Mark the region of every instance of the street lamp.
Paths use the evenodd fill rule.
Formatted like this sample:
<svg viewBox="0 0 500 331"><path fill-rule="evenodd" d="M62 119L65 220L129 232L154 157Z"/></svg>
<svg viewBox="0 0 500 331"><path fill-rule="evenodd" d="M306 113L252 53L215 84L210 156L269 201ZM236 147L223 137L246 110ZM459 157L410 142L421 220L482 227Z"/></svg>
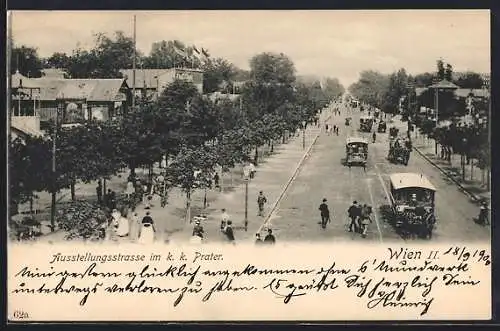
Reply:
<svg viewBox="0 0 500 331"><path fill-rule="evenodd" d="M462 153L461 157L462 169L462 180L465 181L465 151L467 143L467 139L464 137L462 140Z"/></svg>
<svg viewBox="0 0 500 331"><path fill-rule="evenodd" d="M245 191L245 208L244 221L245 231L247 231L248 227L248 186L250 174L250 167L248 164L244 167L243 171L244 171Z"/></svg>
<svg viewBox="0 0 500 331"><path fill-rule="evenodd" d="M305 150L305 133L306 121L302 121L302 125L303 139L303 150Z"/></svg>

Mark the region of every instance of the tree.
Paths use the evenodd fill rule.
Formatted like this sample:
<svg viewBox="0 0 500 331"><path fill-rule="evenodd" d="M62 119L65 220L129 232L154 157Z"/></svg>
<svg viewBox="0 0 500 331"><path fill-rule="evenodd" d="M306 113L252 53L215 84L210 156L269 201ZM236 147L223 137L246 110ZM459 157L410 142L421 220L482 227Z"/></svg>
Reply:
<svg viewBox="0 0 500 331"><path fill-rule="evenodd" d="M462 74L456 79L455 83L462 88L469 89L479 89L483 87L483 80L480 74L472 72L467 72Z"/></svg>
<svg viewBox="0 0 500 331"><path fill-rule="evenodd" d="M216 91L219 91L225 87L227 92L232 89L232 85L236 74L236 68L228 61L222 58L218 58L214 59L208 59L203 66L204 73L203 78L203 87L204 93L212 93Z"/></svg>
<svg viewBox="0 0 500 331"><path fill-rule="evenodd" d="M37 49L29 46L22 45L22 46L13 48L11 54L11 66L10 70L12 75L18 70L22 75L30 77L41 77L42 74L41 71L43 67L43 61L38 57Z"/></svg>
<svg viewBox="0 0 500 331"><path fill-rule="evenodd" d="M78 79L87 78L94 78L98 77L97 68L99 60L95 53L95 52L85 50L78 48L72 51L73 52L70 58L69 64L66 69L70 77Z"/></svg>
<svg viewBox="0 0 500 331"><path fill-rule="evenodd" d="M414 80L415 86L421 88L429 86L433 84L435 78L435 74L426 72L426 73L419 74L415 75Z"/></svg>
<svg viewBox="0 0 500 331"><path fill-rule="evenodd" d="M371 70L366 70L361 72L359 80L353 84L349 87L349 91L354 97L360 101L371 105L376 107L381 108L383 103L383 98L388 87L389 83L389 77L379 72Z"/></svg>
<svg viewBox="0 0 500 331"><path fill-rule="evenodd" d="M121 77L119 70L122 69L131 69L133 65L134 49L134 42L132 38L125 36L122 31L116 31L113 38L108 37L106 34L101 33L95 34L96 41L96 45L92 51L98 59L98 66L96 67L95 74L100 78L116 78Z"/></svg>
<svg viewBox="0 0 500 331"><path fill-rule="evenodd" d="M197 147L181 146L180 150L175 159L169 166L167 169L167 178L175 185L181 188L186 193L186 221L191 222L191 195L193 191L198 188L204 188L205 179L210 177L216 164L216 159L215 150L207 146Z"/></svg>
<svg viewBox="0 0 500 331"><path fill-rule="evenodd" d="M389 82L387 89L384 94L382 106L382 111L395 114L398 110L399 102L403 96L407 102L408 100L408 76L404 68L402 68L397 72L390 75ZM407 110L407 106L403 105L403 109Z"/></svg>
<svg viewBox="0 0 500 331"><path fill-rule="evenodd" d="M59 52L54 52L50 57L46 59L45 63L47 68L58 68L58 69L62 68L67 69L71 67L71 61L72 61L71 57L66 54L67 53Z"/></svg>
<svg viewBox="0 0 500 331"><path fill-rule="evenodd" d="M327 78L325 83L325 87L324 91L328 99L333 99L337 98L341 96L345 93L345 89L344 87L337 78Z"/></svg>
<svg viewBox="0 0 500 331"><path fill-rule="evenodd" d="M452 65L448 63L446 66L444 74L444 79L445 79L451 82L452 80L453 73L453 69Z"/></svg>
<svg viewBox="0 0 500 331"><path fill-rule="evenodd" d="M52 158L50 141L41 138L28 136L23 140L17 138L9 144L9 155L8 159L9 169L9 191L10 205L16 208L18 204L30 201L30 206L32 209L32 203L35 192L44 191L50 191L52 184L52 179L51 162Z"/></svg>
<svg viewBox="0 0 500 331"><path fill-rule="evenodd" d="M441 80L445 79L445 69L443 60L439 59L437 62L437 77L440 81Z"/></svg>
<svg viewBox="0 0 500 331"><path fill-rule="evenodd" d="M95 41L94 47L89 51L79 48L75 49L69 59L65 67L72 78L119 78L122 76L119 70L132 68L134 53L134 43L132 38L128 37L121 31L116 31L112 39L104 33L98 33L94 35ZM58 62L66 59L60 54L56 57L50 60ZM141 60L141 54L137 51L137 58Z"/></svg>
<svg viewBox="0 0 500 331"><path fill-rule="evenodd" d="M255 56L250 60L251 76L253 80L259 84L269 85L270 84L276 84L288 86L293 84L296 80L295 71L295 67L292 61L283 53L278 54L274 53L262 53Z"/></svg>

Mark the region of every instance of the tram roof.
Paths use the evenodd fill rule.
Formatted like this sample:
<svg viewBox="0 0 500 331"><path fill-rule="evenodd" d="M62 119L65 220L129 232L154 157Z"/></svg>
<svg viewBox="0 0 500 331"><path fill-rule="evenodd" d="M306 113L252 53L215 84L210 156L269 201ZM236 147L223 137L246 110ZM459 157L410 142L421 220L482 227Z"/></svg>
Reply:
<svg viewBox="0 0 500 331"><path fill-rule="evenodd" d="M348 137L346 141L346 145L347 144L357 143L368 144L368 140L362 137Z"/></svg>
<svg viewBox="0 0 500 331"><path fill-rule="evenodd" d="M396 190L413 187L417 188L424 188L429 190L436 191L436 189L432 183L428 179L425 175L416 173L395 173L390 175L390 180L393 187Z"/></svg>

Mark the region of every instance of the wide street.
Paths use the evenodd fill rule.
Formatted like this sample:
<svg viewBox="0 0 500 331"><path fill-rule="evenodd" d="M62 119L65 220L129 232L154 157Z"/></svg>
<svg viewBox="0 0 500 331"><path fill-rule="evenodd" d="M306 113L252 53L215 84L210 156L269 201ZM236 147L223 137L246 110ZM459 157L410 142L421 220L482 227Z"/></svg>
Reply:
<svg viewBox="0 0 500 331"><path fill-rule="evenodd" d="M473 222L473 217L477 216L479 208L451 182L416 152L412 152L408 166L391 164L386 159L388 152L388 133L378 133L376 143L371 143L371 133L358 133L360 110L343 109L341 116L332 116L332 123L341 127L339 136L322 133L297 177L288 189L271 218L270 224L280 241L342 241L365 240L372 242L386 242L403 240L384 219L380 212L380 206L389 204L389 174L403 172L423 173L437 188L436 198L436 212L437 222L433 233L432 242L489 241L489 227L481 227ZM375 220L369 227L367 239L346 231L347 217L347 209L353 200L374 206ZM360 167L354 166L350 169L342 164L342 160L345 156L345 143L348 136L363 136L369 140L369 156L366 172ZM318 208L323 198L327 199L332 216L326 230L322 230L319 225L320 217ZM351 126L345 126L344 122L346 116L352 117ZM394 124L388 124L388 128Z"/></svg>

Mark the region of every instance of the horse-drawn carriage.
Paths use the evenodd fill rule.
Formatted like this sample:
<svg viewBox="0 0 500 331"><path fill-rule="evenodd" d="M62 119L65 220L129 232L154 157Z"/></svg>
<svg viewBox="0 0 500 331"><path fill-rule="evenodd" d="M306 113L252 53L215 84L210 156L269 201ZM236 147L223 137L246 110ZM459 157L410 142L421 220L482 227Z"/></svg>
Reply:
<svg viewBox="0 0 500 331"><path fill-rule="evenodd" d="M390 211L391 213L390 218L398 233L405 239L419 237L419 238L430 239L436 222L435 211L435 195L436 189L433 185L423 174L409 173L396 173L390 175L391 205Z"/></svg>
<svg viewBox="0 0 500 331"><path fill-rule="evenodd" d="M399 133L399 129L395 127L391 127L389 130L389 139L391 139L391 140L396 138L397 137Z"/></svg>
<svg viewBox="0 0 500 331"><path fill-rule="evenodd" d="M346 142L346 164L349 168L353 165L361 165L364 169L366 166L368 155L368 142L366 139L359 137L349 137Z"/></svg>
<svg viewBox="0 0 500 331"><path fill-rule="evenodd" d="M408 165L409 160L412 147L410 141L406 139L404 140L398 138L389 140L389 150L388 159L391 163Z"/></svg>
<svg viewBox="0 0 500 331"><path fill-rule="evenodd" d="M387 129L387 125L386 122L385 122L381 120L378 125L377 132L380 133L385 133Z"/></svg>
<svg viewBox="0 0 500 331"><path fill-rule="evenodd" d="M363 132L371 132L373 126L374 120L373 116L364 116L360 117L360 130Z"/></svg>

